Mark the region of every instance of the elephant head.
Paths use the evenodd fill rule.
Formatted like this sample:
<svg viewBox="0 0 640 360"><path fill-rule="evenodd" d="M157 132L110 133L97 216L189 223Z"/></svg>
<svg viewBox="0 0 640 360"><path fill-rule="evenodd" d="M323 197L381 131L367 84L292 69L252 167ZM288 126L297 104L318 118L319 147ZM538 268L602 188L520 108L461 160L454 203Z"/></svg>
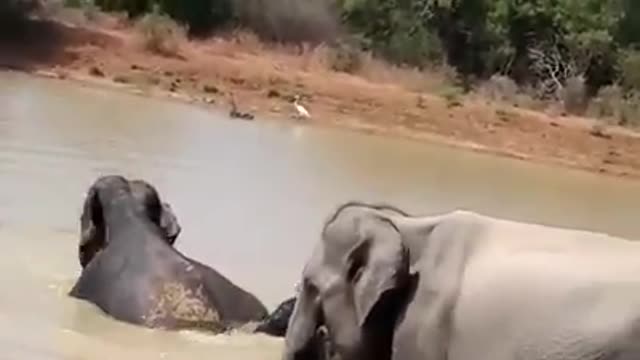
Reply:
<svg viewBox="0 0 640 360"><path fill-rule="evenodd" d="M403 300L401 295L409 282L409 253L404 245L401 233L391 220L391 216L408 216L401 211L387 206L376 206L351 202L341 206L325 224L320 241L303 270L302 283L288 327L285 339L285 360L317 359L318 355L313 353L314 339L320 329L325 328L331 341L331 347L337 358L344 360L390 358L394 315Z"/></svg>
<svg viewBox="0 0 640 360"><path fill-rule="evenodd" d="M107 245L106 229L103 211L107 202L111 202L122 196L130 197L136 210L140 212L159 228L168 244L173 245L181 230L177 218L168 204L161 201L156 189L144 180L134 180L130 181L121 176L110 175L98 178L89 189L84 202L83 211L80 221L81 231L79 250L79 260L82 267L86 267L96 254L103 250Z"/></svg>

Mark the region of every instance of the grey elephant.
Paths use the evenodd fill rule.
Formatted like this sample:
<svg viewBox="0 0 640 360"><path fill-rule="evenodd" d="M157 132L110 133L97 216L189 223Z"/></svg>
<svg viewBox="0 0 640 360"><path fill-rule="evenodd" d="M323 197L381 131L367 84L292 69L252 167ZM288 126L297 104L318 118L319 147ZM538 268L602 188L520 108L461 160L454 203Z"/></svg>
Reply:
<svg viewBox="0 0 640 360"><path fill-rule="evenodd" d="M342 359L449 360L565 360L570 359L607 360L640 359L640 243L600 233L517 222L460 210L431 216L415 217L390 206L350 202L338 208L325 225L319 242L302 271L302 284L285 337L284 360L321 358L311 350L319 327L326 327L334 358Z"/></svg>
<svg viewBox="0 0 640 360"><path fill-rule="evenodd" d="M253 295L239 287L215 270L178 252L173 245L181 230L176 217L169 205L161 201L155 188L143 180L129 180L117 175L99 177L90 188L86 197L81 218L81 238L79 248L79 258L83 271L70 292L70 296L91 302L116 319L133 324L170 329L199 329L218 333L249 323L260 323L271 320L263 304ZM263 326L262 332L269 333L272 329ZM291 315L280 312L277 317Z"/></svg>

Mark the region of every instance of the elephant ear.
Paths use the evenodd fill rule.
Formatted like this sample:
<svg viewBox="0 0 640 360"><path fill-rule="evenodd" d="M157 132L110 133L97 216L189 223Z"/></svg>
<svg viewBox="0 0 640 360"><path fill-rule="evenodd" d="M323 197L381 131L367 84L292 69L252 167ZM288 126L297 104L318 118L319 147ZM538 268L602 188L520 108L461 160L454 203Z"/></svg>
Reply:
<svg viewBox="0 0 640 360"><path fill-rule="evenodd" d="M165 234L170 245L174 244L176 239L181 231L181 227L171 207L168 203L163 202L161 206L161 211L159 219L159 225Z"/></svg>
<svg viewBox="0 0 640 360"><path fill-rule="evenodd" d="M381 298L384 293L397 287L400 283L409 273L409 261L408 252L402 242L401 235L391 221L380 216L374 216L361 220L359 228L359 243L352 248L347 258L348 271L346 279L352 283L354 295L354 302L358 324L362 326L376 304Z"/></svg>
<svg viewBox="0 0 640 360"><path fill-rule="evenodd" d="M166 202L162 202L159 194L155 187L146 181L141 179L134 179L129 182L135 201L142 205L148 217L155 225L159 227L166 240L170 245L174 244L177 237L181 231L181 227L170 205Z"/></svg>
<svg viewBox="0 0 640 360"><path fill-rule="evenodd" d="M84 268L105 245L106 240L102 207L99 200L97 187L94 184L89 190L85 198L82 215L81 214L80 225L81 229L80 233L79 256L80 265Z"/></svg>

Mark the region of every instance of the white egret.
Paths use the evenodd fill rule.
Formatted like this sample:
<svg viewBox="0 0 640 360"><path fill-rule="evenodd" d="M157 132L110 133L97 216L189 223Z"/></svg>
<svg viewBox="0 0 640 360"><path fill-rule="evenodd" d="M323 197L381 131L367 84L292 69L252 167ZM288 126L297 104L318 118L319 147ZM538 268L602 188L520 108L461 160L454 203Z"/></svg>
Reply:
<svg viewBox="0 0 640 360"><path fill-rule="evenodd" d="M300 96L299 95L295 95L294 100L294 107L296 108L298 115L299 118L311 118L311 117L308 111L300 104L299 103Z"/></svg>

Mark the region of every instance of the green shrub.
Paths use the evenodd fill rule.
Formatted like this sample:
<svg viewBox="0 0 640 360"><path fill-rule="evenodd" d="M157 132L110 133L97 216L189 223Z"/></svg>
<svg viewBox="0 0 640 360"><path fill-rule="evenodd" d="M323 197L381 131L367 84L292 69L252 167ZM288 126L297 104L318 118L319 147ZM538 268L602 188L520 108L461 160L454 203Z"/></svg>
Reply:
<svg viewBox="0 0 640 360"><path fill-rule="evenodd" d="M233 7L232 0L153 0L155 5L159 6L160 10L187 28L190 35L203 35L209 32L210 30L223 25L233 20Z"/></svg>
<svg viewBox="0 0 640 360"><path fill-rule="evenodd" d="M450 86L445 88L440 91L440 95L446 100L447 107L451 108L455 107L462 106L462 99L464 95L464 92L462 88L455 86Z"/></svg>
<svg viewBox="0 0 640 360"><path fill-rule="evenodd" d="M0 0L0 39L6 39L19 40L26 29L27 16L40 8L40 2L36 0Z"/></svg>
<svg viewBox="0 0 640 360"><path fill-rule="evenodd" d="M155 7L188 29L189 35L201 35L216 27L227 23L233 20L233 7L232 0L95 0L97 6L106 11L125 11L130 18L135 18L153 11ZM71 1L83 1L81 0L68 0Z"/></svg>
<svg viewBox="0 0 640 360"><path fill-rule="evenodd" d="M330 50L329 55L329 63L332 70L348 73L356 73L362 66L363 61L362 56L362 51L353 46L341 42Z"/></svg>
<svg viewBox="0 0 640 360"><path fill-rule="evenodd" d="M81 8L84 4L85 0L64 0L64 4L66 7L77 8Z"/></svg>
<svg viewBox="0 0 640 360"><path fill-rule="evenodd" d="M95 0L96 5L102 9L106 11L123 11L127 13L130 18L135 18L144 14L152 10L152 5L155 3L154 0Z"/></svg>
<svg viewBox="0 0 640 360"><path fill-rule="evenodd" d="M442 48L439 39L431 33L423 29L419 29L411 33L405 29L400 29L393 33L387 44L381 46L382 52L386 58L398 63L422 67L428 64L438 64L444 58Z"/></svg>
<svg viewBox="0 0 640 360"><path fill-rule="evenodd" d="M621 79L623 87L627 90L640 90L640 51L627 51L622 53L620 59L620 63Z"/></svg>
<svg viewBox="0 0 640 360"><path fill-rule="evenodd" d="M5 22L10 22L14 20L21 19L31 12L39 8L40 6L40 2L36 0L0 0L0 25L5 25L4 21Z"/></svg>

